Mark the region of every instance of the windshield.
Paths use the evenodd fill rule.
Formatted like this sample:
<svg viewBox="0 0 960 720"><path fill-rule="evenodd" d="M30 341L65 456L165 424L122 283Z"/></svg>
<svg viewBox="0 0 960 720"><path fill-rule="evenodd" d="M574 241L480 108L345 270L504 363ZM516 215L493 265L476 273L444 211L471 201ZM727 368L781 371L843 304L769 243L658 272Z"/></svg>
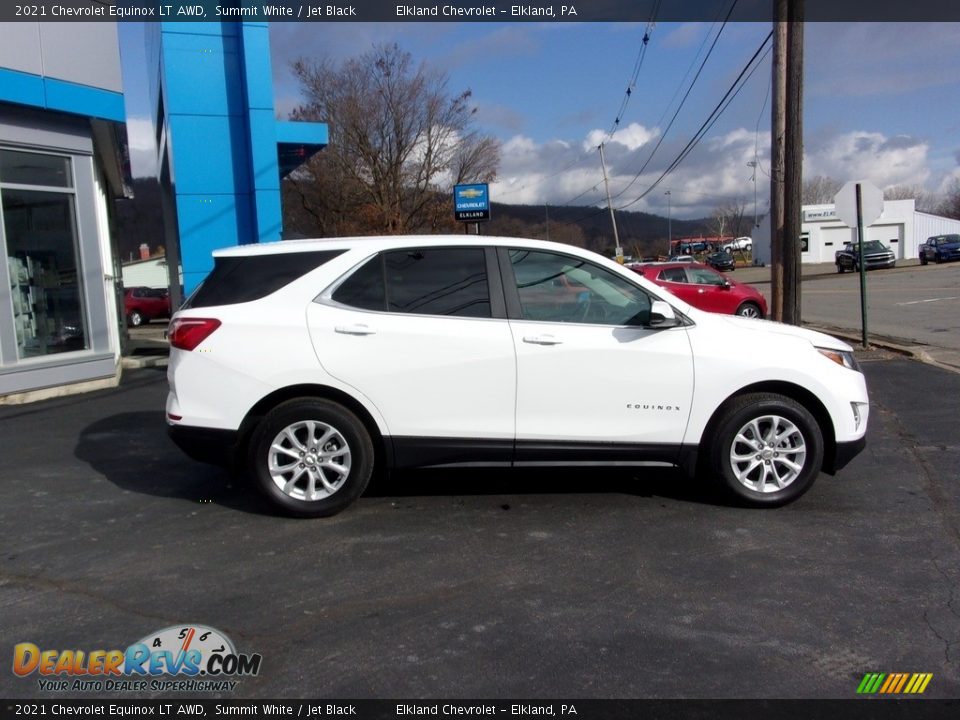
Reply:
<svg viewBox="0 0 960 720"><path fill-rule="evenodd" d="M888 249L880 241L874 240L872 241L864 242L864 251L867 252L885 251Z"/></svg>

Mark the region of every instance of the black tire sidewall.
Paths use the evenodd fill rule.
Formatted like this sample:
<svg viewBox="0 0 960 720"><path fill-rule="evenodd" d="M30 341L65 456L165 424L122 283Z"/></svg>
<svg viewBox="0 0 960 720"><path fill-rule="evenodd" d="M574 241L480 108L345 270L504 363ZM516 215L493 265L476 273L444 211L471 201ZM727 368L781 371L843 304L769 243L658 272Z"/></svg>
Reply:
<svg viewBox="0 0 960 720"><path fill-rule="evenodd" d="M138 311L133 311L130 315L129 320L130 324L135 327L139 327L146 321L146 317L142 313Z"/></svg>
<svg viewBox="0 0 960 720"><path fill-rule="evenodd" d="M350 411L337 403L321 399L305 398L286 402L275 408L259 423L250 440L248 451L250 473L259 490L279 509L286 514L298 517L327 517L340 512L359 498L367 487L373 470L374 448L369 433L361 421ZM303 420L314 420L328 424L342 434L351 451L351 470L344 485L332 495L321 500L308 501L291 498L276 486L268 471L268 455L270 444L279 432L290 425Z"/></svg>
<svg viewBox="0 0 960 720"><path fill-rule="evenodd" d="M743 397L731 405L716 426L715 439L710 451L710 464L713 472L725 491L739 503L752 506L774 507L789 503L803 495L813 484L820 472L823 459L824 445L822 434L814 417L798 403L787 397L768 394L757 394ZM804 468L799 477L784 489L773 493L758 493L742 485L735 475L729 461L730 446L738 431L751 419L765 415L778 415L789 420L797 426L803 436L807 451Z"/></svg>

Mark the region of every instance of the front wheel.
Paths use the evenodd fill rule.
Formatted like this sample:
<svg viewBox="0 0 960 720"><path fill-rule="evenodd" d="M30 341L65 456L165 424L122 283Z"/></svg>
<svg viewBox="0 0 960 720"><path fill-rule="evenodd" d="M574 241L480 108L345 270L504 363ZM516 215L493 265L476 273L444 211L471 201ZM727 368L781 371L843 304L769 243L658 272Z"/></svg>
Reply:
<svg viewBox="0 0 960 720"><path fill-rule="evenodd" d="M145 318L140 311L135 310L130 313L128 318L129 324L134 327L138 327L143 324Z"/></svg>
<svg viewBox="0 0 960 720"><path fill-rule="evenodd" d="M763 319L762 313L759 306L755 303L751 302L743 302L738 308L735 314L742 317Z"/></svg>
<svg viewBox="0 0 960 720"><path fill-rule="evenodd" d="M938 252L935 256L935 262L936 264L940 264L943 262L943 258Z"/></svg>
<svg viewBox="0 0 960 720"><path fill-rule="evenodd" d="M845 268L843 266L839 261L836 265L838 274L842 274L845 272Z"/></svg>
<svg viewBox="0 0 960 720"><path fill-rule="evenodd" d="M925 254L921 254L919 260L920 258L920 263L923 267L929 263Z"/></svg>
<svg viewBox="0 0 960 720"><path fill-rule="evenodd" d="M283 403L270 412L261 422L250 440L250 457L254 478L260 490L274 505L288 514L301 517L326 517L340 512L361 496L368 484L373 470L374 450L370 434L360 420L348 409L334 402L316 398L302 398Z"/></svg>
<svg viewBox="0 0 960 720"><path fill-rule="evenodd" d="M823 457L823 438L818 424L809 411L791 398L773 393L753 393L736 398L724 411L717 425L709 452L709 467L726 492L742 504L761 507L780 506L796 500L812 486L821 468Z"/></svg>

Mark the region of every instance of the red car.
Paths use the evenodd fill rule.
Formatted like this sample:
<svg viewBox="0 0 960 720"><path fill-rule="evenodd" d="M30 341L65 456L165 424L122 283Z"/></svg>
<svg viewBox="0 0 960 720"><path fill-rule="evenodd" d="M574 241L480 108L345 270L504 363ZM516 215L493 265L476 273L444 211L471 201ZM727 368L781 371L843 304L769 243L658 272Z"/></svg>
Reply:
<svg viewBox="0 0 960 720"><path fill-rule="evenodd" d="M134 287L125 289L124 302L128 324L135 327L156 318L169 318L171 314L169 291L165 289L156 289L145 287Z"/></svg>
<svg viewBox="0 0 960 720"><path fill-rule="evenodd" d="M702 263L656 263L631 266L633 270L653 282L667 289L673 294L696 308L707 311L753 318L765 318L767 313L767 304L763 295L751 286L734 281Z"/></svg>

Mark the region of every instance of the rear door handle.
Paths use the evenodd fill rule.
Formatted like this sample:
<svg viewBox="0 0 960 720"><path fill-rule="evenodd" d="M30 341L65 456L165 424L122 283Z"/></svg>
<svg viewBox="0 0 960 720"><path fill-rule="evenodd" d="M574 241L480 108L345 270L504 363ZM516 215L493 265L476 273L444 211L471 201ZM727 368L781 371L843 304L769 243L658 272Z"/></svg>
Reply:
<svg viewBox="0 0 960 720"><path fill-rule="evenodd" d="M375 334L376 331L368 326L363 324L353 324L355 325L335 326L335 332L341 334L361 336Z"/></svg>
<svg viewBox="0 0 960 720"><path fill-rule="evenodd" d="M557 345L562 344L562 340L551 335L547 334L548 335L528 336L524 336L523 341L530 344L547 345Z"/></svg>

